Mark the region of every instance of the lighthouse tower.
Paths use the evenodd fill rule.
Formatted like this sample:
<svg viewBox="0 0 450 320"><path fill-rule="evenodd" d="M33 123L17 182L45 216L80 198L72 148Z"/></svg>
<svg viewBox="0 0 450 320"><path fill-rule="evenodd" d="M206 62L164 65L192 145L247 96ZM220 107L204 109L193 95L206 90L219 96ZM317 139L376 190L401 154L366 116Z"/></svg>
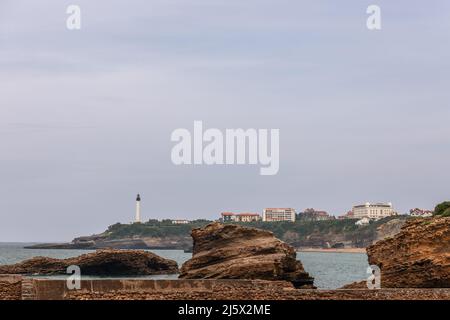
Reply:
<svg viewBox="0 0 450 320"><path fill-rule="evenodd" d="M140 201L141 199L139 194L137 194L136 203L136 210L135 223L139 223L141 222L140 205Z"/></svg>

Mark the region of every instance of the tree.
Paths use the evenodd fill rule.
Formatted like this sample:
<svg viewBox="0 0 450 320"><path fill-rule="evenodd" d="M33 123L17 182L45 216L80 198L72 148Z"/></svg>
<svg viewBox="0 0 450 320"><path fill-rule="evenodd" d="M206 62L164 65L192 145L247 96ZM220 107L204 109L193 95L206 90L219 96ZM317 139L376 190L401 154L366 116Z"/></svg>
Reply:
<svg viewBox="0 0 450 320"><path fill-rule="evenodd" d="M439 204L435 207L434 214L436 216L450 216L450 201L446 201Z"/></svg>
<svg viewBox="0 0 450 320"><path fill-rule="evenodd" d="M444 217L450 217L450 208L447 208L442 215Z"/></svg>

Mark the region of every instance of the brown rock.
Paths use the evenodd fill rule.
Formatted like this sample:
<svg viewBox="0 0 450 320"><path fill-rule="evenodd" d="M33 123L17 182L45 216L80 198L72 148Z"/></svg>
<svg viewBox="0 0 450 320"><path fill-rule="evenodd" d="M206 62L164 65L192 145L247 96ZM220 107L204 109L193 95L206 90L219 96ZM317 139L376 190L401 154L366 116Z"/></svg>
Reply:
<svg viewBox="0 0 450 320"><path fill-rule="evenodd" d="M446 217L440 218L434 217L432 218L417 218L408 220L399 233L391 238L380 241L367 248L367 252L370 264L379 266L381 270L381 286L388 288L450 288L450 218Z"/></svg>
<svg viewBox="0 0 450 320"><path fill-rule="evenodd" d="M12 265L0 266L0 274L40 274L45 275L62 274L66 274L67 267L71 265L76 265L80 267L82 275L99 275L103 276L116 275L142 275L161 274L178 273L178 268L177 264L174 260L165 259L153 253L141 250L98 250L97 252L82 255L77 257L65 259L57 259L45 257L37 257Z"/></svg>
<svg viewBox="0 0 450 320"><path fill-rule="evenodd" d="M300 261L296 260L296 253L294 248L274 237L272 232L230 224L221 224L216 222L210 224L203 228L194 229L191 234L193 238L193 257L182 265L180 278L193 279L250 279L273 280L284 280L291 281L296 287L313 287L313 278L304 270Z"/></svg>
<svg viewBox="0 0 450 320"><path fill-rule="evenodd" d="M13 275L0 275L0 300L20 300L22 297L22 278L21 276Z"/></svg>

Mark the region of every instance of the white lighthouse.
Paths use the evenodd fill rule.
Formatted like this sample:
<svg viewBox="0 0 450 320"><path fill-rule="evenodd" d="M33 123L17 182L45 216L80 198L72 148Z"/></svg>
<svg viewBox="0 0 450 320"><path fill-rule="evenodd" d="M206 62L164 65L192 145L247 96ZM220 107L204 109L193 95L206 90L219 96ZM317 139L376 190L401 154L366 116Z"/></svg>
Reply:
<svg viewBox="0 0 450 320"><path fill-rule="evenodd" d="M136 210L135 223L141 223L140 205L140 201L141 199L139 194L137 194L136 203Z"/></svg>

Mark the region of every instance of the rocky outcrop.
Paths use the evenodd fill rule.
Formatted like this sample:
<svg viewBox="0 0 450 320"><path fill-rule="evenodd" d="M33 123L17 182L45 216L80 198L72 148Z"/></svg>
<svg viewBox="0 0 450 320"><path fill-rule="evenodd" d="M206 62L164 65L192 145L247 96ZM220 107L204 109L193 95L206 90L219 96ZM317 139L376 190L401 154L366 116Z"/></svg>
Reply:
<svg viewBox="0 0 450 320"><path fill-rule="evenodd" d="M88 250L105 249L164 249L168 250L172 249L185 250L189 250L191 247L191 238L187 235L159 237L141 237L117 239L108 239L103 236L95 235L93 236L76 238L70 243L43 243L26 246L25 249L84 249Z"/></svg>
<svg viewBox="0 0 450 320"><path fill-rule="evenodd" d="M407 221L398 234L391 238L380 241L373 245L367 248L369 264L379 266L381 270L381 286L389 288L450 288L450 217L444 218L433 217L435 218L421 218L411 219Z"/></svg>
<svg viewBox="0 0 450 320"><path fill-rule="evenodd" d="M66 274L67 267L71 265L75 265L80 267L82 275L116 276L139 275L164 274L178 273L178 267L175 261L163 258L153 253L141 250L98 250L97 252L82 255L77 257L65 259L57 259L45 257L37 257L12 265L0 266L0 274L39 274L43 275Z"/></svg>
<svg viewBox="0 0 450 320"><path fill-rule="evenodd" d="M296 260L296 252L291 246L275 238L271 232L262 230L235 225L212 223L203 228L194 229L191 234L193 239L193 257L182 265L180 278L193 279L250 279L273 280L286 280L291 282L297 287L313 287L313 278L304 270L300 261Z"/></svg>

